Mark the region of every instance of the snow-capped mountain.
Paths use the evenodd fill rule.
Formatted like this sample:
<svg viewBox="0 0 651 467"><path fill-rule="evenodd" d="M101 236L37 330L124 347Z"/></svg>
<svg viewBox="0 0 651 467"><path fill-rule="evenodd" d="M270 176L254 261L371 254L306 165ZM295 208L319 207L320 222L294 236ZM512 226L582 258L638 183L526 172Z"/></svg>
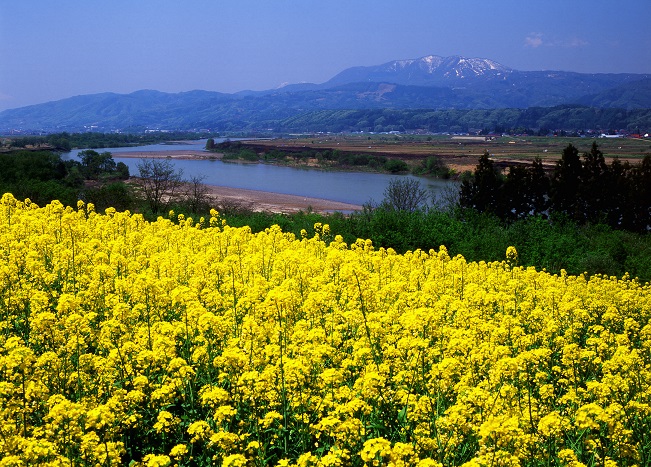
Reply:
<svg viewBox="0 0 651 467"><path fill-rule="evenodd" d="M384 81L398 84L423 86L424 85L434 86L449 85L455 80L490 79L502 79L510 74L513 70L492 60L480 58L467 58L460 56L443 57L435 55L429 55L417 59L397 60L374 66L363 66L350 68L341 72L325 84L334 85L355 82L373 82Z"/></svg>
<svg viewBox="0 0 651 467"><path fill-rule="evenodd" d="M448 77L452 76L461 78L469 76L480 76L488 74L503 73L509 73L511 69L492 60L480 58L467 58L460 56L443 57L434 55L429 55L417 59L405 60L397 60L379 66L396 71L408 69L410 71L416 69L424 71L429 74L436 74Z"/></svg>

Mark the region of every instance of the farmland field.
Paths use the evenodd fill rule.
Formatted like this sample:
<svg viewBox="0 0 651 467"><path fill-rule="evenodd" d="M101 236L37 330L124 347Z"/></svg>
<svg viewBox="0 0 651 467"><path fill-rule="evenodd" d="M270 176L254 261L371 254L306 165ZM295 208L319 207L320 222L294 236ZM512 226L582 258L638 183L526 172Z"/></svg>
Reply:
<svg viewBox="0 0 651 467"><path fill-rule="evenodd" d="M573 144L581 153L589 151L594 140L607 159L614 157L634 163L638 162L646 155L651 153L651 141L647 139L617 138L525 137L500 137L490 141L481 141L471 138L445 136L363 135L319 135L315 136L255 141L256 146L287 150L308 148L317 149L335 149L346 152L373 154L399 158L412 163L417 163L430 156L440 156L443 162L460 173L467 170L473 171L479 158L484 151L488 151L497 163L505 166L511 163L527 163L537 156L550 164L558 160L564 148L569 144Z"/></svg>
<svg viewBox="0 0 651 467"><path fill-rule="evenodd" d="M172 215L148 223L140 215L108 209L103 214L80 202L75 210L57 202L41 207L5 194L0 201L0 291L0 465L148 465L452 466L645 465L651 464L651 293L648 287L626 277L556 275L518 266L518 252L510 246L500 262L468 262L462 256L450 257L445 247L399 254L362 239L348 245L325 225L315 225L316 236L286 234L276 226L254 235L248 227L233 228L213 210L207 220Z"/></svg>

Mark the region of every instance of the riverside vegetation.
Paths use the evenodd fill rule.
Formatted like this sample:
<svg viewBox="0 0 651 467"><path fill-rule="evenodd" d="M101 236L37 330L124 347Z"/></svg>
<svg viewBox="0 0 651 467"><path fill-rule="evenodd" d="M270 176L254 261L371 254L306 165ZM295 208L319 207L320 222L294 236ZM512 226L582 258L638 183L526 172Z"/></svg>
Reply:
<svg viewBox="0 0 651 467"><path fill-rule="evenodd" d="M540 268L556 274L565 269L569 274L597 273L620 277L626 272L642 281L651 281L651 237L648 233L631 231L597 221L587 222L561 210L502 220L494 211L481 212L454 204L422 206L413 210L396 209L386 202L366 206L364 210L347 215L306 212L294 214L278 214L252 211L245 206L208 199L199 180L190 180L183 190L177 186L182 177L170 167L162 167L156 172L169 175L159 183L175 182L177 196L170 198L147 199L137 185L124 180L126 166L115 163L109 153L100 153L90 150L85 161L64 161L55 153L26 151L0 155L3 169L0 173L0 192L11 192L18 199L29 198L33 203L43 206L55 198L67 206L74 206L79 199L94 204L100 213L108 207L142 213L145 218L151 220L170 210L196 218L206 217L211 207L219 209L232 226L249 226L253 232L260 232L275 224L298 236L303 228L312 236L315 223L328 224L350 244L358 238L369 238L377 246L394 248L399 253L417 249L427 250L437 245L445 245L452 255L460 254L472 261L495 261L501 259L506 246L514 245L520 253L520 264ZM505 183L494 167L490 167L491 180ZM483 177L476 177L467 182L477 184ZM635 191L626 191L634 196Z"/></svg>
<svg viewBox="0 0 651 467"><path fill-rule="evenodd" d="M16 150L28 148L44 148L61 151L69 151L73 148L82 148L95 149L136 146L188 139L193 140L207 138L215 135L211 133L183 132L182 131L170 132L116 133L102 133L94 132L72 133L65 132L48 134L43 136L23 136L0 139L0 150Z"/></svg>
<svg viewBox="0 0 651 467"><path fill-rule="evenodd" d="M410 166L399 158L391 158L376 154L354 153L345 152L334 149L319 149L307 148L297 150L275 148L271 149L261 148L253 149L255 145L243 143L239 141L226 141L215 145L210 138L205 146L209 150L223 153L223 160L237 160L249 162L262 162L278 164L305 165L315 165L322 168L351 169L359 170L366 169L373 171L394 173L395 174L409 172ZM429 161L429 165L423 163L423 169L430 169L431 175L449 178L449 172L437 158L433 157Z"/></svg>

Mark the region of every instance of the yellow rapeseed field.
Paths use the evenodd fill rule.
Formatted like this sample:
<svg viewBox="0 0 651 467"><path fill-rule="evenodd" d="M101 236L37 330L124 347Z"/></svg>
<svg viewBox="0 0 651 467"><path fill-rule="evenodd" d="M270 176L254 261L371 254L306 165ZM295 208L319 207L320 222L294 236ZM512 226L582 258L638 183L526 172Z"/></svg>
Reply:
<svg viewBox="0 0 651 467"><path fill-rule="evenodd" d="M274 227L255 235L247 228L230 228L214 210L210 219L193 220L179 216L147 223L140 215L109 209L103 214L80 202L76 210L54 202L42 208L5 193L0 204L0 466L64 465L383 466L651 466L651 295L648 287L630 279L557 275L517 266L517 251L509 247L502 263L470 263L444 249L397 254L390 249L375 249L368 239L347 245L325 225L316 225L317 236L297 238Z"/></svg>

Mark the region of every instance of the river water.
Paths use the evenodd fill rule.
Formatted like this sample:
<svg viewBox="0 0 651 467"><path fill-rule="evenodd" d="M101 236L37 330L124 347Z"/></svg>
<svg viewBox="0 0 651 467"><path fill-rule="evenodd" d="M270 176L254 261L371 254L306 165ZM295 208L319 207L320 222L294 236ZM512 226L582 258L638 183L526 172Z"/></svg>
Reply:
<svg viewBox="0 0 651 467"><path fill-rule="evenodd" d="M410 175L394 175L359 172L342 172L279 166L260 163L256 164L211 160L174 159L173 163L178 170L182 170L183 178L203 177L204 184L256 190L325 199L360 205L370 202L380 202L384 197L384 192L390 181L396 178L406 178L415 179L434 196L439 196L446 189L457 182L432 179ZM114 160L124 162L129 168L131 176L138 176L138 165L143 159L128 157L120 157L120 153L135 152L139 153L188 150L193 151L203 150L205 146L205 139L181 144L159 144L134 147L97 149L98 152L111 152ZM63 157L76 159L80 150L73 150Z"/></svg>

